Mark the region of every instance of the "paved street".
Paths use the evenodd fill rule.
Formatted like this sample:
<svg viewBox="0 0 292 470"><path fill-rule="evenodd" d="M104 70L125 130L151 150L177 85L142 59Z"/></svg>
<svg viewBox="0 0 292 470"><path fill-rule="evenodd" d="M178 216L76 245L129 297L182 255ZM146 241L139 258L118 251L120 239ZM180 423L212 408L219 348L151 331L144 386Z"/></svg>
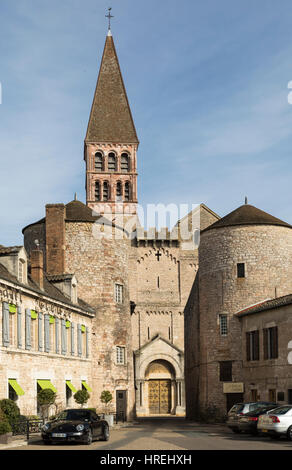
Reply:
<svg viewBox="0 0 292 470"><path fill-rule="evenodd" d="M139 422L121 427L112 429L110 440L107 442L96 441L90 446L71 443L67 445L62 444L46 446L38 439L26 446L14 448L13 451L22 450L100 450L104 451L111 450L221 450L292 450L292 442L283 438L278 441L274 441L267 437L255 437L247 435L236 435L223 425L206 425L195 423L191 423L179 418L159 419L149 419L138 420Z"/></svg>

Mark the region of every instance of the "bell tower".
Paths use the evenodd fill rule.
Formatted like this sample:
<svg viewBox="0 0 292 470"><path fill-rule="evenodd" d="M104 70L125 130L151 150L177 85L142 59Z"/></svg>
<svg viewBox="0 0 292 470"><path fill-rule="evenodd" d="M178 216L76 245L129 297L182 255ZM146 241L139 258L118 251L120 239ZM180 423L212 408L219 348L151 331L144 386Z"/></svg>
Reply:
<svg viewBox="0 0 292 470"><path fill-rule="evenodd" d="M86 164L86 201L88 206L98 213L114 221L117 216L125 215L126 219L130 216L136 216L137 212L137 150L139 144L123 80L117 55L111 31L109 26L100 67L99 74L93 100L84 146L84 157Z"/></svg>

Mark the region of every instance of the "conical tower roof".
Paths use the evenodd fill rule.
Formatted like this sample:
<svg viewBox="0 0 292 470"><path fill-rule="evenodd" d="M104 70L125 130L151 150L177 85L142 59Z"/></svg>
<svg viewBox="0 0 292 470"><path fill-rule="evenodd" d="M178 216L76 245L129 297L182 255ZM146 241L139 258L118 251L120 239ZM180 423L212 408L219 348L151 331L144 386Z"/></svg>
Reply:
<svg viewBox="0 0 292 470"><path fill-rule="evenodd" d="M291 225L261 210L253 206L248 204L244 204L216 222L205 229L203 232L213 229L231 226L248 225L274 225L287 227L292 228Z"/></svg>
<svg viewBox="0 0 292 470"><path fill-rule="evenodd" d="M120 143L139 143L136 132L128 100L120 68L112 35L109 30L106 40L93 102L86 135L85 142Z"/></svg>

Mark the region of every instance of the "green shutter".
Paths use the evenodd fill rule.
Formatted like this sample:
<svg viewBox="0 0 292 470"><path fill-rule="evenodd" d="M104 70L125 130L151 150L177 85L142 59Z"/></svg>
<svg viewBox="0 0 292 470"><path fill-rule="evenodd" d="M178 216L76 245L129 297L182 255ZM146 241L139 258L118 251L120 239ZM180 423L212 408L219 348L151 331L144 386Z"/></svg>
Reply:
<svg viewBox="0 0 292 470"><path fill-rule="evenodd" d="M38 318L38 315L36 311L35 310L31 310L31 319L34 320Z"/></svg>
<svg viewBox="0 0 292 470"><path fill-rule="evenodd" d="M9 313L13 313L12 314L16 313L17 309L17 308L15 304L9 304Z"/></svg>

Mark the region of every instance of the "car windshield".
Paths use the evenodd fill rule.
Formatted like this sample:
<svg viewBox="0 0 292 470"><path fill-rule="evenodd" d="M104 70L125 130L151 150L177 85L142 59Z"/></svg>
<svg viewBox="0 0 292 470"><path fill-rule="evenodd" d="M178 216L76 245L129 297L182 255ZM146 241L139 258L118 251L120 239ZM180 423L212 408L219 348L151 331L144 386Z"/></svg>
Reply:
<svg viewBox="0 0 292 470"><path fill-rule="evenodd" d="M273 414L277 415L281 415L285 414L292 409L292 406L283 406L281 407L276 408L273 410Z"/></svg>
<svg viewBox="0 0 292 470"><path fill-rule="evenodd" d="M90 419L90 411L86 410L79 410L75 409L77 410L66 410L62 412L58 415L56 419L59 420L67 420L80 421L78 420L85 421L89 421Z"/></svg>

